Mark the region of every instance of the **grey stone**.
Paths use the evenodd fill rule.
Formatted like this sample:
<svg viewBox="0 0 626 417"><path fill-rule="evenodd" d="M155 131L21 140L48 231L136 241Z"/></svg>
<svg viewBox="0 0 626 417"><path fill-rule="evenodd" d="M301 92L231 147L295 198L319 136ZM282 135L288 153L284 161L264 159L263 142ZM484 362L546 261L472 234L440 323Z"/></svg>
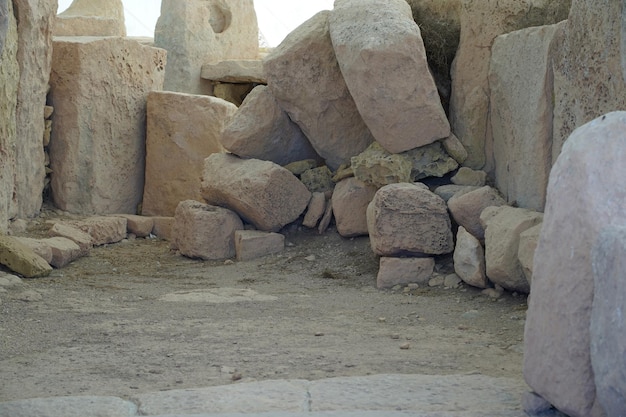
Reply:
<svg viewBox="0 0 626 417"><path fill-rule="evenodd" d="M115 397L80 396L76 397L41 398L6 402L0 402L0 417L31 417L35 416L58 417L85 417L86 415L106 417L132 417L137 415L137 407L134 403Z"/></svg>
<svg viewBox="0 0 626 417"><path fill-rule="evenodd" d="M451 178L451 182L456 185L470 186L474 186L481 187L485 185L487 176L486 172L477 170L473 170L467 167L461 167L457 173Z"/></svg>

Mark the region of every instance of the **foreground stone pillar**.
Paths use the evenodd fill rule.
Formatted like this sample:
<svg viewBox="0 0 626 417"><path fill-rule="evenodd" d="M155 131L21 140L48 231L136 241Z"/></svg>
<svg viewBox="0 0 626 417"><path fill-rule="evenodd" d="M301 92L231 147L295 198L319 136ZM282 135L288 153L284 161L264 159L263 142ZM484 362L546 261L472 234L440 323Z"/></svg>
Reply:
<svg viewBox="0 0 626 417"><path fill-rule="evenodd" d="M68 9L57 16L54 32L55 36L126 36L124 9L122 0L74 0Z"/></svg>
<svg viewBox="0 0 626 417"><path fill-rule="evenodd" d="M54 47L50 98L55 110L53 118L54 127L50 145L50 156L52 173L51 182L53 201L60 208L67 211L86 214L135 213L142 198L144 184L146 104L148 92L162 89L167 51L142 45L135 41L123 38L68 37L55 39Z"/></svg>

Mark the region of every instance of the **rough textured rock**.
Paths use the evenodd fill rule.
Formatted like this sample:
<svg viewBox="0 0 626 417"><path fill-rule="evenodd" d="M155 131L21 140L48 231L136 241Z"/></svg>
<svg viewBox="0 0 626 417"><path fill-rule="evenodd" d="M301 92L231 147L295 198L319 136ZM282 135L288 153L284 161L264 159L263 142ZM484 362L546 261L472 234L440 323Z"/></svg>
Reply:
<svg viewBox="0 0 626 417"><path fill-rule="evenodd" d="M319 158L306 137L299 128L280 107L268 87L264 86L258 86L252 90L232 119L225 127L221 136L221 142L226 149L240 157L267 160L283 165L302 160Z"/></svg>
<svg viewBox="0 0 626 417"><path fill-rule="evenodd" d="M577 417L602 415L597 402L594 378L590 356L590 325L594 287L590 255L592 247L602 230L621 224L626 216L626 182L615 180L626 176L626 148L623 143L626 126L626 112L614 112L598 118L576 130L567 141L550 175L544 221L534 261L533 281L525 330L524 378L532 389L566 414Z"/></svg>
<svg viewBox="0 0 626 417"><path fill-rule="evenodd" d="M214 97L168 92L149 92L147 100L147 124L145 184L143 195L142 214L150 216L173 216L179 202L186 200L201 200L200 188L202 171L205 158L212 154L225 151L220 142L221 131L238 109L235 105Z"/></svg>
<svg viewBox="0 0 626 417"><path fill-rule="evenodd" d="M523 272L527 280L532 288L532 276L533 272L534 256L537 246L541 230L542 224L539 224L528 229L520 234L518 254L518 260L521 266Z"/></svg>
<svg viewBox="0 0 626 417"><path fill-rule="evenodd" d="M205 64L202 66L201 77L208 80L227 83L251 83L266 84L267 82L263 69L263 64L261 59L250 59L248 60L226 60L218 62Z"/></svg>
<svg viewBox="0 0 626 417"><path fill-rule="evenodd" d="M98 246L111 243L116 243L127 237L127 221L125 218L108 216L94 216L83 220L73 221L67 221L68 225L75 227L88 234L91 236L93 245Z"/></svg>
<svg viewBox="0 0 626 417"><path fill-rule="evenodd" d="M51 238L43 239L42 242L50 247L52 254L52 259L49 264L56 268L61 268L67 265L76 259L87 254L81 250L78 244L67 238L61 237L53 237Z"/></svg>
<svg viewBox="0 0 626 417"><path fill-rule="evenodd" d="M626 409L626 363L615 358L626 358L626 321L622 311L626 303L626 289L623 284L624 272L626 268L626 223L622 218L622 226L612 229L605 229L599 236L593 247L591 258L594 275L594 291L590 325L591 341L591 362L594 374L597 398L609 417L621 417Z"/></svg>
<svg viewBox="0 0 626 417"><path fill-rule="evenodd" d="M553 47L554 103L554 134L552 160L556 161L564 142L576 128L601 115L613 111L626 109L626 11L623 2L606 0L599 1L587 0L572 0L571 12L566 25L557 35Z"/></svg>
<svg viewBox="0 0 626 417"><path fill-rule="evenodd" d="M284 226L296 220L306 208L312 195L303 184L288 170L268 161L262 161L254 159L244 160L230 154L213 154L205 160L201 193L204 199L210 204L227 207L236 212L244 219L254 225L260 230L277 232Z"/></svg>
<svg viewBox="0 0 626 417"><path fill-rule="evenodd" d="M51 183L53 200L56 206L66 211L85 214L135 213L143 195L145 163L146 101L149 91L161 89L165 62L165 50L144 46L132 40L121 38L74 37L70 38L55 38L54 45L50 98L55 110L53 117L55 124L49 149L52 174Z"/></svg>
<svg viewBox="0 0 626 417"><path fill-rule="evenodd" d="M340 68L350 92L363 119L377 141L390 153L398 153L426 145L450 135L450 127L427 62L425 51L419 27L413 19L410 6L403 0L337 0L329 19L331 39Z"/></svg>
<svg viewBox="0 0 626 417"><path fill-rule="evenodd" d="M335 184L332 179L332 174L326 165L320 167L312 168L302 173L300 177L301 182L312 192L332 192L335 186Z"/></svg>
<svg viewBox="0 0 626 417"><path fill-rule="evenodd" d="M265 58L264 67L268 82L268 86L280 105L300 127L320 156L325 159L328 166L333 170L364 150L374 139L361 117L346 85L337 62L331 41L328 22L330 11L322 11L311 18L287 36L284 41Z"/></svg>
<svg viewBox="0 0 626 417"><path fill-rule="evenodd" d="M460 164L464 163L468 156L468 152L463 145L455 135L452 132L449 137L445 139L441 140L441 142L446 152L455 160Z"/></svg>
<svg viewBox="0 0 626 417"><path fill-rule="evenodd" d="M469 233L460 225L457 233L456 245L453 257L454 263L454 269L456 273L463 281L472 286L480 288L486 288L490 285L486 276L485 255L484 250L480 242L474 236Z"/></svg>
<svg viewBox="0 0 626 417"><path fill-rule="evenodd" d="M480 222L480 215L485 208L492 206L503 206L507 203L493 187L485 186L473 191L468 192L463 194L459 193L448 200L448 207L453 218L459 225L463 227L476 238L482 241L484 238L484 228Z"/></svg>
<svg viewBox="0 0 626 417"><path fill-rule="evenodd" d="M486 181L487 174L483 171L472 170L471 168L465 167L461 167L457 173L451 178L451 182L456 185L471 186L476 186L481 187L485 185Z"/></svg>
<svg viewBox="0 0 626 417"><path fill-rule="evenodd" d="M451 69L452 81L452 92L450 108L450 121L453 131L468 151L468 158L463 164L474 169L484 168L488 173L494 168L491 154L491 133L488 119L489 109L489 90L488 75L491 56L491 46L495 38L499 35L527 27L556 23L567 18L567 7L560 7L571 0L548 1L544 0L487 0L483 1L461 0L460 18L461 24L461 32L459 46Z"/></svg>
<svg viewBox="0 0 626 417"><path fill-rule="evenodd" d="M276 233L257 231L240 230L235 232L235 243L236 257L238 261L246 261L281 252L284 250L284 243L285 239L284 235Z"/></svg>
<svg viewBox="0 0 626 417"><path fill-rule="evenodd" d="M220 0L161 0L161 14L157 22L155 30L154 45L168 51L168 64L166 68L165 90L194 94L212 94L212 83L201 78L202 67L205 63L236 59L258 59L258 26L253 0L232 0L227 2Z"/></svg>
<svg viewBox="0 0 626 417"><path fill-rule="evenodd" d="M93 239L90 234L85 232L77 227L61 222L53 224L47 235L54 237L63 237L69 239L78 245L83 253L86 254L90 251L93 246Z"/></svg>
<svg viewBox="0 0 626 417"><path fill-rule="evenodd" d="M18 216L25 218L38 214L42 205L45 174L45 157L42 143L45 125L43 114L50 76L52 56L52 27L58 6L56 0L14 0L15 13L18 19L18 51L17 55L20 71L20 78L17 96L16 123L17 130L16 153L16 165L15 182Z"/></svg>
<svg viewBox="0 0 626 417"><path fill-rule="evenodd" d="M389 185L378 190L372 202L368 205L367 212L368 229L372 248L375 253L382 256L419 255L426 254L433 255L449 253L453 251L454 247L450 221L445 202L421 184L402 183Z"/></svg>
<svg viewBox="0 0 626 417"><path fill-rule="evenodd" d="M48 263L52 265L53 255L51 247L43 241L38 239L24 237L20 237L16 236L15 238L21 243L29 248Z"/></svg>
<svg viewBox="0 0 626 417"><path fill-rule="evenodd" d="M381 257L377 277L377 288L390 288L396 285L404 285L414 283L421 285L427 285L433 273L435 265L435 258L405 258Z"/></svg>
<svg viewBox="0 0 626 417"><path fill-rule="evenodd" d="M224 208L213 206L191 200L187 200L179 203L175 213L174 234L174 243L182 255L192 258L198 258L206 260L217 260L235 257L235 231L243 229L243 223L236 213Z"/></svg>
<svg viewBox="0 0 626 417"><path fill-rule="evenodd" d="M54 28L54 36L126 36L124 9L122 0L74 0L67 10L57 16Z"/></svg>
<svg viewBox="0 0 626 417"><path fill-rule="evenodd" d="M377 188L352 177L343 180L336 185L332 198L333 211L338 233L344 237L351 237L368 234L367 217L366 215L367 207L376 194Z"/></svg>
<svg viewBox="0 0 626 417"><path fill-rule="evenodd" d="M27 246L19 242L16 238L8 236L0 236L0 263L15 272L27 278L35 278L47 276L52 271L52 267L42 258Z"/></svg>
<svg viewBox="0 0 626 417"><path fill-rule="evenodd" d="M174 217L154 216L156 217L152 217L154 225L153 227L152 234L164 240L173 241L173 231Z"/></svg>
<svg viewBox="0 0 626 417"><path fill-rule="evenodd" d="M492 128L496 186L507 201L520 207L543 211L545 204L545 197L549 173L552 165L553 84L551 66L550 46L558 29L562 31L565 21L557 25L544 26L520 30L497 37L493 45L489 77Z"/></svg>
<svg viewBox="0 0 626 417"><path fill-rule="evenodd" d="M307 210L305 216L303 220L303 226L310 228L315 228L320 220L324 214L326 210L326 203L327 205L325 194L321 192L314 192L308 205Z"/></svg>
<svg viewBox="0 0 626 417"><path fill-rule="evenodd" d="M124 218L127 220L127 232L133 234L137 237L146 237L150 235L154 226L154 222L152 218L144 216L123 214L118 214L114 216Z"/></svg>
<svg viewBox="0 0 626 417"><path fill-rule="evenodd" d="M518 257L520 234L541 222L544 214L526 209L510 207L502 207L497 214L486 221L485 242L486 268L487 277L494 283L508 290L526 293L530 293L530 284L525 275L519 262Z"/></svg>

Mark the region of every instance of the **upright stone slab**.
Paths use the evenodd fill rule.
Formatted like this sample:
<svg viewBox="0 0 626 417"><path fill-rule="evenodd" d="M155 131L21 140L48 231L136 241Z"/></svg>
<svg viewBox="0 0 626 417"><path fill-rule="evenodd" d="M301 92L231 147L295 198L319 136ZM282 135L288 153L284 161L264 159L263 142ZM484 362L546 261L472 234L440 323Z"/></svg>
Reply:
<svg viewBox="0 0 626 417"><path fill-rule="evenodd" d="M172 217L179 202L187 200L201 200L200 188L204 159L212 154L225 151L220 142L221 131L238 109L235 105L214 97L168 92L150 92L147 101L147 125L145 185L143 194L142 215Z"/></svg>
<svg viewBox="0 0 626 417"><path fill-rule="evenodd" d="M525 29L497 37L493 45L489 76L491 112L491 124L493 132L496 185L507 201L521 207L543 212L548 178L552 163L553 83L550 65L550 47L556 32L564 26L564 22L559 24Z"/></svg>
<svg viewBox="0 0 626 417"><path fill-rule="evenodd" d="M122 0L74 0L67 10L57 16L54 28L54 36L126 36L124 9Z"/></svg>
<svg viewBox="0 0 626 417"><path fill-rule="evenodd" d="M332 46L329 29L329 11L322 11L304 23L286 37L284 41L268 55L264 61L264 67L268 82L268 86L280 105L300 127L320 156L325 159L328 166L333 170L364 150L374 139L359 113L342 75Z"/></svg>
<svg viewBox="0 0 626 417"><path fill-rule="evenodd" d="M455 249L453 257L455 273L466 283L475 287L482 288L487 288L489 284L486 275L486 271L484 250L480 242L475 237L465 230L464 226L459 226L457 236Z"/></svg>
<svg viewBox="0 0 626 417"><path fill-rule="evenodd" d="M434 81L430 72L419 27L413 19L410 6L403 0L337 0L329 19L331 39L340 68L349 90L363 119L377 141L390 153L398 153L426 145L450 135L450 127Z"/></svg>
<svg viewBox="0 0 626 417"><path fill-rule="evenodd" d="M76 37L72 38L55 38L54 47L50 97L55 110L53 117L54 125L49 150L52 173L51 183L53 200L56 206L66 211L88 214L135 213L142 198L145 166L146 104L148 92L162 88L166 55L164 50L142 45L135 41L123 38Z"/></svg>
<svg viewBox="0 0 626 417"><path fill-rule="evenodd" d="M353 177L350 177L343 180L336 185L332 197L333 212L338 233L344 237L351 237L368 234L367 218L366 214L368 205L373 199L377 191L376 187L367 184Z"/></svg>
<svg viewBox="0 0 626 417"><path fill-rule="evenodd" d="M524 377L531 388L563 412L573 417L589 417L604 415L598 403L590 354L590 329L594 284L590 255L592 247L602 230L622 224L626 216L626 183L620 179L626 177L626 149L624 145L626 128L626 112L614 112L598 118L576 130L567 141L550 175L544 220L534 260L533 280L525 331Z"/></svg>
<svg viewBox="0 0 626 417"><path fill-rule="evenodd" d="M227 2L222 0L161 0L161 14L156 24L154 40L155 46L168 50L168 64L166 69L165 90L194 94L212 94L212 83L201 78L202 66L208 62L216 62L233 59L257 59L259 54L258 48L258 26L253 0L231 0Z"/></svg>
<svg viewBox="0 0 626 417"><path fill-rule="evenodd" d="M13 0L18 22L18 51L17 56L20 69L20 78L18 90L18 103L16 111L17 128L16 155L16 168L15 181L18 216L23 218L34 216L39 213L42 205L45 175L45 157L43 145L44 129L44 114L52 61L52 28L58 6L56 0Z"/></svg>

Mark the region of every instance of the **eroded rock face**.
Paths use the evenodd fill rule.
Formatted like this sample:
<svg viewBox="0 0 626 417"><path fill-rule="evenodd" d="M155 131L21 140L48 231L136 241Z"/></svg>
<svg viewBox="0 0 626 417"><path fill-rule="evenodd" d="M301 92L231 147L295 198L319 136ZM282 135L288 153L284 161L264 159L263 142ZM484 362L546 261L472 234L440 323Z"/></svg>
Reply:
<svg viewBox="0 0 626 417"><path fill-rule="evenodd" d="M126 36L124 9L122 0L74 0L67 10L57 16L54 28L54 36Z"/></svg>
<svg viewBox="0 0 626 417"><path fill-rule="evenodd" d="M413 19L410 6L403 0L337 0L329 19L331 39L340 68L349 90L363 119L377 141L390 153L399 153L426 145L449 136L450 127L427 63L424 46L419 28Z"/></svg>
<svg viewBox="0 0 626 417"><path fill-rule="evenodd" d="M578 417L604 415L598 403L590 354L590 325L594 287L592 266L590 258L591 250L601 231L622 224L626 214L626 184L616 179L626 176L626 149L623 145L626 128L626 112L614 112L601 117L579 128L570 136L550 175L545 216L534 261L533 279L525 332L524 378L532 389L566 414Z"/></svg>
<svg viewBox="0 0 626 417"><path fill-rule="evenodd" d="M268 86L282 109L286 111L291 119L298 124L319 155L326 160L326 164L333 170L364 150L374 139L359 113L341 73L331 41L329 27L329 11L321 11L291 33L284 40L264 61L264 68L268 82Z"/></svg>
<svg viewBox="0 0 626 417"><path fill-rule="evenodd" d="M223 100L213 97L170 92L150 92L147 101L147 125L145 185L143 195L142 214L153 216L173 216L179 202L186 200L200 200L201 173L204 166L204 159L214 153L225 152L220 142L221 130L237 111L236 106Z"/></svg>
<svg viewBox="0 0 626 417"><path fill-rule="evenodd" d="M140 45L137 41L120 38L75 37L71 38L55 38L52 69L50 98L55 110L53 117L55 122L49 149L52 173L51 185L54 204L63 210L82 214L136 213L143 194L145 163L146 103L148 92L162 88L165 60L165 50Z"/></svg>

